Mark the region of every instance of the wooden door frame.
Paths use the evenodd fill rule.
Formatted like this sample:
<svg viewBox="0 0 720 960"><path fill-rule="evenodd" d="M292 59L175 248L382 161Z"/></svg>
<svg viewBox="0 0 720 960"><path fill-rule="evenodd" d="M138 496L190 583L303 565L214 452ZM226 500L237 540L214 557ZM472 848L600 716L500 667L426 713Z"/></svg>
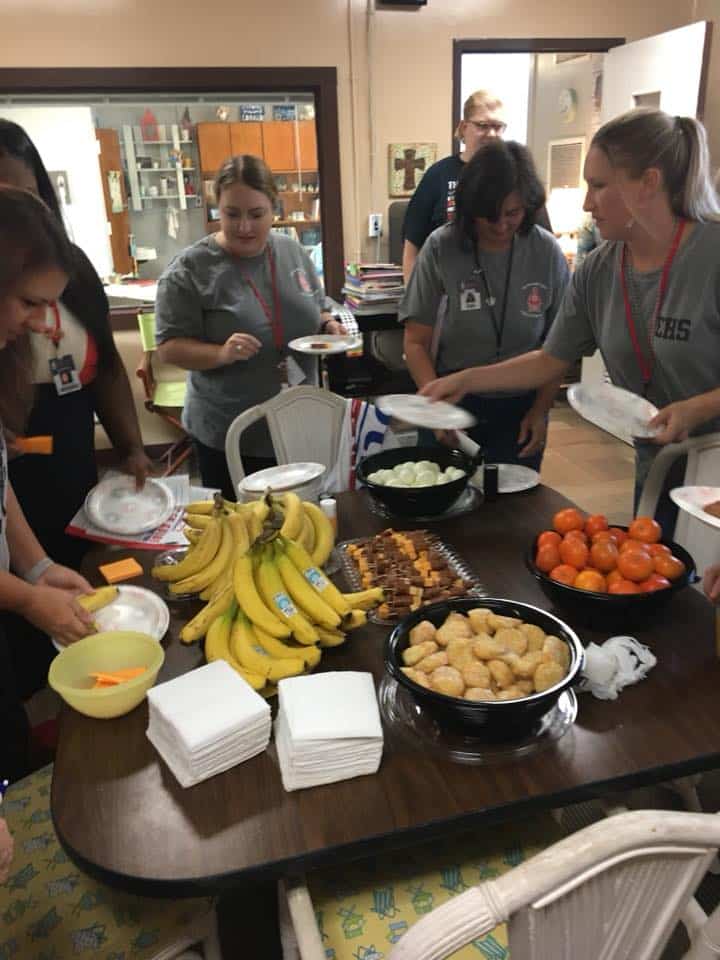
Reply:
<svg viewBox="0 0 720 960"><path fill-rule="evenodd" d="M613 47L625 44L625 38L589 38L551 38L457 39L453 41L453 75L451 129L451 152L455 151L455 132L462 113L461 92L461 63L463 54L480 53L606 53Z"/></svg>
<svg viewBox="0 0 720 960"><path fill-rule="evenodd" d="M93 68L0 68L0 95L58 96L64 94L109 95L145 93L150 101L154 94L167 93L187 94L258 93L266 92L311 93L314 99L318 145L318 162L321 190L322 240L326 290L333 297L340 298L344 277L344 261L339 146L337 71L335 67L172 67Z"/></svg>

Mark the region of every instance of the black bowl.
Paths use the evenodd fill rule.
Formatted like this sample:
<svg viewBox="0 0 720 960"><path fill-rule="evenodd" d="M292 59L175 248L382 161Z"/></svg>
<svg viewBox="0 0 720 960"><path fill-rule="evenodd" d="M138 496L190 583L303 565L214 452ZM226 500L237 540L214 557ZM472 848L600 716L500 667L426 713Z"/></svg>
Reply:
<svg viewBox="0 0 720 960"><path fill-rule="evenodd" d="M460 598L427 606L405 617L387 637L385 647L385 666L390 675L430 714L441 727L496 742L523 738L529 735L538 721L554 707L563 691L576 682L584 662L584 650L579 638L570 627L554 615L531 605L506 599L480 597L476 598ZM559 683L545 691L511 701L470 701L429 690L417 684L403 673L402 652L409 644L409 632L419 621L428 620L439 627L452 611L464 613L476 607L486 607L501 615L516 617L564 640L570 649L570 665L567 675Z"/></svg>
<svg viewBox="0 0 720 960"><path fill-rule="evenodd" d="M536 553L537 536L525 555L526 566L539 583L543 591L556 607L560 607L587 624L599 627L606 625L621 627L653 617L668 601L673 595L698 579L694 560L682 546L672 541L663 539L659 542L668 546L673 554L685 564L685 573L665 589L641 594L609 594L578 589L555 581L535 567L534 560ZM628 528L614 524L624 531Z"/></svg>
<svg viewBox="0 0 720 960"><path fill-rule="evenodd" d="M356 469L357 477L367 488L373 497L391 513L400 516L414 517L435 516L443 513L454 503L466 489L470 478L479 466L477 460L460 451L440 446L412 446L387 450L361 460ZM454 466L465 471L465 476L441 485L426 487L387 487L368 480L368 475L380 469L392 469L402 462L426 460L437 463L443 470L450 466Z"/></svg>

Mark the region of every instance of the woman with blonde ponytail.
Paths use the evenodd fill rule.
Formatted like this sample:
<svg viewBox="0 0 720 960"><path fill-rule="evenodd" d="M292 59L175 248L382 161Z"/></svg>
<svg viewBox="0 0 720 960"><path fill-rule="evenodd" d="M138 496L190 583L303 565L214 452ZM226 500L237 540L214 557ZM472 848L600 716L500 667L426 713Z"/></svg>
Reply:
<svg viewBox="0 0 720 960"><path fill-rule="evenodd" d="M577 359L600 350L612 382L647 398L661 410L651 423L658 431L652 442L636 443L636 500L658 446L720 428L720 206L710 170L707 140L703 126L693 118L671 116L659 110L637 109L607 122L595 135L585 161L586 196L584 209L591 213L604 242L578 268L544 345L540 349L492 366L471 368L427 384L421 392L436 399L456 400L466 393L535 389L564 374Z"/></svg>

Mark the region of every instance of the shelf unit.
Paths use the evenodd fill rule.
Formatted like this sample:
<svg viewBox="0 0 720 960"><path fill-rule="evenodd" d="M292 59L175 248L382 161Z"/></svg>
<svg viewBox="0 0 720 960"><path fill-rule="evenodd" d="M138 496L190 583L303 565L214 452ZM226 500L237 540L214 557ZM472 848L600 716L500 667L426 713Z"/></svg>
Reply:
<svg viewBox="0 0 720 960"><path fill-rule="evenodd" d="M162 201L176 200L181 211L188 209L188 200L203 202L196 182L196 193L186 193L184 174L196 171L198 166L184 167L180 164L173 166L169 163L171 151L180 154L183 149L193 147L194 143L193 139L183 137L180 126L176 124L168 125L172 135L171 139L148 140L136 139L133 126L125 123L122 127L122 136L130 193L129 200L132 210L139 212L148 209L147 204ZM161 173L173 173L176 192L154 196L143 194L140 183L141 177ZM138 151L156 147L160 149L160 167L138 167L138 156L144 156ZM198 204L192 203L193 209Z"/></svg>

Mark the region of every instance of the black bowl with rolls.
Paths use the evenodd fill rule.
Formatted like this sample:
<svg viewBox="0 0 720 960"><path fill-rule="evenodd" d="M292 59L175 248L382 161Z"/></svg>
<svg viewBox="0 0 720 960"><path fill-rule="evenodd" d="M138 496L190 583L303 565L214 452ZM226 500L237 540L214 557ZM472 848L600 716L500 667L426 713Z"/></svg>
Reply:
<svg viewBox="0 0 720 960"><path fill-rule="evenodd" d="M659 541L670 549L672 554L683 562L686 571L667 587L647 593L629 594L610 594L581 589L558 582L536 567L534 561L537 550L537 536L526 552L525 561L527 567L553 605L569 613L581 622L596 628L621 629L655 616L676 593L698 580L695 563L691 555L678 543L663 538ZM621 529L627 530L626 526L616 525Z"/></svg>
<svg viewBox="0 0 720 960"><path fill-rule="evenodd" d="M411 517L423 517L441 515L454 504L467 488L468 482L479 466L479 459L471 457L459 450L441 446L407 446L384 451L362 459L356 467L357 478L366 486L372 497L382 505L388 512L398 516ZM417 462L424 460L434 462L443 470L452 465L464 471L465 476L442 484L424 487L388 487L369 480L368 476L376 471L384 469L390 470L407 461Z"/></svg>
<svg viewBox="0 0 720 960"><path fill-rule="evenodd" d="M507 599L482 597L478 598L460 598L424 607L404 618L387 637L384 654L386 670L442 728L494 742L518 740L529 736L542 718L554 708L563 692L578 680L584 661L584 650L579 638L569 626L557 617L532 605ZM496 615L515 619L538 628L545 634L557 638L566 648L563 675L545 689L511 699L470 700L429 688L425 683L432 682L434 670L428 675L423 686L404 672L403 651L412 647L411 632L425 620L436 628L443 627L451 614L461 614L467 617L470 610L488 609ZM491 637L490 633L482 632L473 637L472 644L483 635Z"/></svg>

